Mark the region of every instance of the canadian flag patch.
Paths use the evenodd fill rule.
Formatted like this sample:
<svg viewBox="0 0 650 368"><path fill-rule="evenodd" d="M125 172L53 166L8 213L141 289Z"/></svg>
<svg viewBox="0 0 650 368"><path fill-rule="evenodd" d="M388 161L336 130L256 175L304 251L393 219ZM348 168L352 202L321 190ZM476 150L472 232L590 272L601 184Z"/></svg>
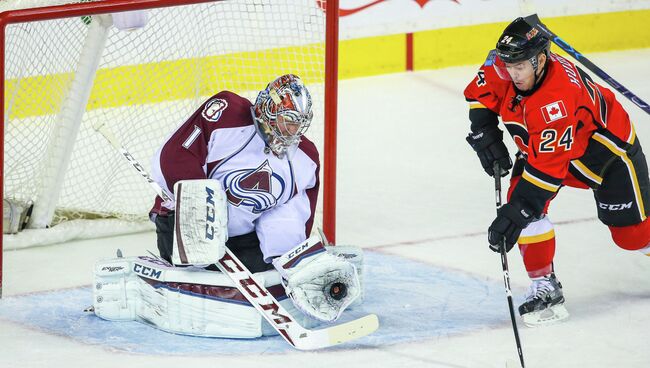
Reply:
<svg viewBox="0 0 650 368"><path fill-rule="evenodd" d="M560 100L547 105L541 108L542 113L545 121L548 124L557 120L567 117L566 109L562 100Z"/></svg>

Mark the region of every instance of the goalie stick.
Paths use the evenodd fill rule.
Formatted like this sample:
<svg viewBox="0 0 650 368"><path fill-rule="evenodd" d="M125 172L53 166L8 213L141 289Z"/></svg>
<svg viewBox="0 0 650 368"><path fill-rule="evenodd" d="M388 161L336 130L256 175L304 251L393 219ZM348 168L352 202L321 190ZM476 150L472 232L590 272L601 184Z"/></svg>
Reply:
<svg viewBox="0 0 650 368"><path fill-rule="evenodd" d="M504 236L500 242L499 246L502 266L504 283L511 320L521 367L525 368L523 353L516 320L510 284L509 272L505 240ZM501 177L498 173L502 172L499 162L495 160L493 170L494 170L496 207L497 211L502 207L501 193Z"/></svg>
<svg viewBox="0 0 650 368"><path fill-rule="evenodd" d="M125 149L114 135L111 130L107 127L103 121L95 121L93 124L93 128L104 136L111 144L115 148L119 151L122 155L147 182L153 187L156 192L165 202L169 201L173 201L173 198L161 187L155 182L137 160Z"/></svg>
<svg viewBox="0 0 650 368"><path fill-rule="evenodd" d="M570 45L553 32L545 25L542 23L537 14L533 14L523 18L527 23L542 33L560 48L569 54L576 60L599 77L645 112L650 114L650 105L637 96L588 59L583 55L577 51Z"/></svg>
<svg viewBox="0 0 650 368"><path fill-rule="evenodd" d="M363 337L377 330L379 326L378 317L374 314L370 314L355 320L322 329L314 330L307 329L300 325L265 287L256 281L251 273L227 247L224 256L215 263L219 270L228 276L236 287L252 305L283 338L291 345L300 350L310 350L328 347L336 345ZM141 165L120 143L104 123L93 125L94 129L104 136L141 175L164 200L171 198L161 186L153 180ZM210 260L204 263L208 264L214 261Z"/></svg>

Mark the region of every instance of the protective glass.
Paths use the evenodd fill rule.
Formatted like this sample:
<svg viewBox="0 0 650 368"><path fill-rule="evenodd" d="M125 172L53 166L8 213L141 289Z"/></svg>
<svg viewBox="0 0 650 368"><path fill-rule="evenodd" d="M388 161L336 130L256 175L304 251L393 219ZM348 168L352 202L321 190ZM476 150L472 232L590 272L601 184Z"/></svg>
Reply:
<svg viewBox="0 0 650 368"><path fill-rule="evenodd" d="M535 70L530 60L525 60L520 62L514 63L509 63L507 64L499 60L493 64L493 67L499 77L504 80L516 82L520 82L528 79L534 76Z"/></svg>

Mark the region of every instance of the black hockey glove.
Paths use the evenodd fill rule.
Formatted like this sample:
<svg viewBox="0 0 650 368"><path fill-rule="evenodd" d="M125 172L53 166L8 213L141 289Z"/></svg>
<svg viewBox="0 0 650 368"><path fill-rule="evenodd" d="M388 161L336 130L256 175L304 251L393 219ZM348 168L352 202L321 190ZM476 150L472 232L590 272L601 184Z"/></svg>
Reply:
<svg viewBox="0 0 650 368"><path fill-rule="evenodd" d="M494 177L493 165L495 161L498 161L501 168L501 177L507 175L512 166L512 161L509 155L507 148L503 142L503 132L497 128L494 127L471 133L465 138L477 154L481 164L487 174Z"/></svg>
<svg viewBox="0 0 650 368"><path fill-rule="evenodd" d="M505 236L506 252L510 251L517 241L522 230L535 218L531 210L517 203L505 203L497 212L497 216L488 229L488 240L490 245L490 249L496 252L500 252L500 242Z"/></svg>

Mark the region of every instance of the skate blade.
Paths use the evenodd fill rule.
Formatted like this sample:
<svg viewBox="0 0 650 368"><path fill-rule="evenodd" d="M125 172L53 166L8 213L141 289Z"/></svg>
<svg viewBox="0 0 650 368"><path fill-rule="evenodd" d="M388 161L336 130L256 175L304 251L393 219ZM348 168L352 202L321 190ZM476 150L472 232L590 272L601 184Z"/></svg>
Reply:
<svg viewBox="0 0 650 368"><path fill-rule="evenodd" d="M566 308L563 304L559 304L554 306L547 308L541 311L531 312L523 315L522 318L525 325L529 327L535 327L552 324L566 319L570 316Z"/></svg>

